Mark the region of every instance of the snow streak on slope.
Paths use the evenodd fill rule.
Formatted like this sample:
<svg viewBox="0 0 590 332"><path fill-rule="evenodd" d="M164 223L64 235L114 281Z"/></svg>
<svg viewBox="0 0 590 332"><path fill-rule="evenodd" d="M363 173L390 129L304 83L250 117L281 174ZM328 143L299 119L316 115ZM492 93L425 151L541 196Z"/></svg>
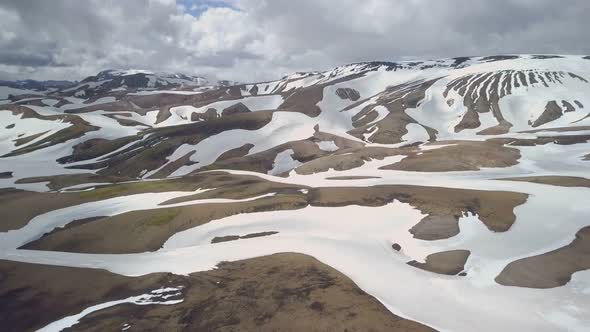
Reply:
<svg viewBox="0 0 590 332"><path fill-rule="evenodd" d="M94 312L121 304L129 303L136 305L151 305L155 304L168 305L173 305L182 302L182 299L178 299L166 300L171 297L175 298L181 296L181 288L169 287L154 290L146 294L130 297L120 300L112 301L95 305L85 309L78 314L71 316L65 317L42 328L37 332L58 332L76 325L83 318Z"/></svg>

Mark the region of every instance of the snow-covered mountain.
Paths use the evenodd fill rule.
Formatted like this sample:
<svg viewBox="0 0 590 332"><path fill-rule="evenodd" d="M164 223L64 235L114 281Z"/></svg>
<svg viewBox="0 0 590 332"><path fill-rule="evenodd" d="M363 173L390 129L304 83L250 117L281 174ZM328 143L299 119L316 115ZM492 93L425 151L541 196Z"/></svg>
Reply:
<svg viewBox="0 0 590 332"><path fill-rule="evenodd" d="M1 258L18 261L100 269L131 276L165 271L184 275L212 269L217 263L293 251L313 256L351 278L366 293L377 298L391 314L437 329L447 331L500 330L581 331L590 324L588 231L590 208L590 57L563 55L506 55L403 62L367 62L340 66L328 71L295 73L270 82L212 83L200 77L135 70L102 72L67 88L0 101L0 187L20 189L7 195L15 207L44 199L29 215L14 217L12 232L0 233ZM17 215L7 203L3 203L4 214Z"/></svg>
<svg viewBox="0 0 590 332"><path fill-rule="evenodd" d="M84 80L74 87L36 99L31 97L4 107L13 110L6 120L20 126L22 131L13 131L2 152L6 156L26 155L28 151L44 150L58 142L66 154L55 159L57 168L102 168L101 172L123 174L133 177L160 176L159 169L167 169L166 175L180 175L214 166L223 153L249 145L241 158L255 158L271 150L274 155L289 147L305 161L336 152L316 151L311 155L293 142L309 139L319 133L336 138L346 147L383 145L397 147L444 140L488 140L494 138L519 137L528 131L542 131L551 128L582 128L590 124L590 101L588 94L590 73L587 58L568 56L497 56L397 63L376 62L345 65L326 72L296 73L276 81L228 86L213 86L206 89L192 89L207 83L202 78L179 75L158 75L143 71L105 71ZM77 152L90 139L109 145L108 149L100 148L104 155L84 156ZM39 123L38 130L19 125L21 113ZM41 134L25 144L14 141L20 135L31 137ZM208 131L203 137L183 128ZM76 132L76 138L59 133ZM262 171L271 172L271 163ZM248 167L228 165L225 161L224 167ZM66 129L62 123L71 123ZM233 135L244 130L244 134Z"/></svg>
<svg viewBox="0 0 590 332"><path fill-rule="evenodd" d="M76 84L76 81L58 80L49 80L41 81L28 79L26 80L15 80L17 81L0 80L0 86L4 86L13 88L17 89L30 90L46 91L51 90L64 89L72 86Z"/></svg>
<svg viewBox="0 0 590 332"><path fill-rule="evenodd" d="M96 75L85 78L76 85L60 90L58 94L66 96L87 97L99 96L113 92L162 89L166 90L181 89L193 89L211 84L206 78L198 76L190 76L178 73L174 73L154 72L146 70L105 70Z"/></svg>
<svg viewBox="0 0 590 332"><path fill-rule="evenodd" d="M20 95L41 95L61 89L65 89L75 85L77 82L73 81L57 80L52 80L40 81L27 79L29 80L15 80L17 81L0 80L0 99L10 99Z"/></svg>

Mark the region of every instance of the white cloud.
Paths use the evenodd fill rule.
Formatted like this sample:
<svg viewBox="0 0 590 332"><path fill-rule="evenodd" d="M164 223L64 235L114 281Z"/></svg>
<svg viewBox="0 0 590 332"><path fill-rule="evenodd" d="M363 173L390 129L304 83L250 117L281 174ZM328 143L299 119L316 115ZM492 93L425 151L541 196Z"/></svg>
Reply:
<svg viewBox="0 0 590 332"><path fill-rule="evenodd" d="M0 4L0 73L3 77L62 78L78 79L107 68L146 68L155 70L176 71L241 81L272 79L293 71L331 68L344 63L375 60L392 60L410 57L439 57L509 53L590 53L590 37L585 32L589 29L590 1L572 0L560 3L547 0L474 0L467 3L459 0L432 1L420 0L298 0L199 0L176 2L172 0L84 1L34 1L8 0Z"/></svg>

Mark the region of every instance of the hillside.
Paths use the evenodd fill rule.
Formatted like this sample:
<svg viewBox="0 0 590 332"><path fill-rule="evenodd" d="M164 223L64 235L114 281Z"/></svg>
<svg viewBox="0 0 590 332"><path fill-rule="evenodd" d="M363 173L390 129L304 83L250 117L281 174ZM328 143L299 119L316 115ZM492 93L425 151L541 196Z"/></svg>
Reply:
<svg viewBox="0 0 590 332"><path fill-rule="evenodd" d="M0 102L0 209L0 260L0 275L13 269L60 277L74 283L100 273L100 290L78 289L69 293L67 282L48 291L40 280L10 278L1 295L28 285L31 291L72 297L26 329L37 329L98 304L125 299L135 310L114 303L69 321L74 328L103 330L127 324L148 328L151 316L175 318L160 329L216 329L229 326L250 330L284 327L286 307L302 320L299 329L308 329L305 320L322 314L332 327L368 329L371 318L391 330L490 331L583 331L590 323L590 186L590 57L563 55L504 55L404 62L369 62L344 65L325 72L298 72L270 82L211 82L204 77L137 70L108 70L74 83L45 90L26 86L3 86L7 93ZM27 307L27 295L12 303L0 301L0 311ZM197 320L193 307L212 309L215 319ZM215 305L200 296L199 282L216 298ZM15 317L0 322L12 327L21 318ZM228 283L230 288L214 290L214 282ZM142 301L163 304L140 310ZM49 310L55 303L42 302L37 310ZM127 277L137 277L142 286L132 286ZM226 292L240 295L228 305ZM236 307L248 307L248 314L234 312ZM172 300L157 294L164 288ZM346 309L356 314L341 318ZM273 275L273 263L281 275ZM340 306L350 301L350 310Z"/></svg>

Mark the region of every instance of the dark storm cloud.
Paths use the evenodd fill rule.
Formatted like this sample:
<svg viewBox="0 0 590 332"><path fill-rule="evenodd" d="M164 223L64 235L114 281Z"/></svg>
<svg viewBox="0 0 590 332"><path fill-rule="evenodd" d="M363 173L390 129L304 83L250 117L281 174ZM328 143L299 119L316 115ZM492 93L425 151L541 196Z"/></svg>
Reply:
<svg viewBox="0 0 590 332"><path fill-rule="evenodd" d="M16 52L6 51L0 50L0 63L13 66L30 66L34 67L53 66L65 66L65 64L59 64L55 62L51 54L29 54L20 52Z"/></svg>
<svg viewBox="0 0 590 332"><path fill-rule="evenodd" d="M547 0L438 0L338 0L183 0L177 3L172 0L80 1L58 0L51 1L5 0L0 4L0 75L7 77L62 78L78 79L106 68L143 68L199 74L214 77L248 81L280 77L284 73L300 70L325 69L344 63L371 60L386 60L512 53L555 53L590 54L590 38L589 34L590 0L551 1Z"/></svg>

